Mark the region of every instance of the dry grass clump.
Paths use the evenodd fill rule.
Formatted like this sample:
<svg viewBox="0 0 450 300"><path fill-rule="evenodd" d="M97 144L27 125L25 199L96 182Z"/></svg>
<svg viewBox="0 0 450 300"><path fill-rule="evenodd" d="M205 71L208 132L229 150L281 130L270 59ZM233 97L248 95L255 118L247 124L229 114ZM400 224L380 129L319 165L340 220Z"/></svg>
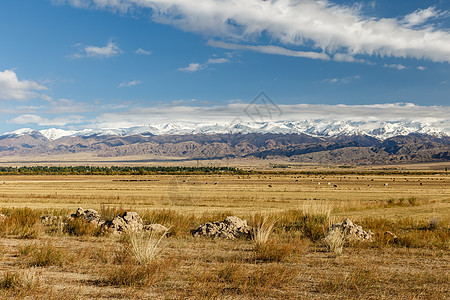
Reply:
<svg viewBox="0 0 450 300"><path fill-rule="evenodd" d="M402 198L394 199L392 198L387 200L385 205L386 207L401 206L415 206L429 202L430 201L424 200L420 201L415 197L411 197L407 198Z"/></svg>
<svg viewBox="0 0 450 300"><path fill-rule="evenodd" d="M139 265L128 263L117 265L107 269L105 279L101 280L101 285L125 286L132 287L147 287L158 283L164 281L167 276L168 269L170 268L169 264L155 261L144 265Z"/></svg>
<svg viewBox="0 0 450 300"><path fill-rule="evenodd" d="M33 239L38 238L42 233L43 227L40 221L41 213L37 210L33 210L29 208L20 208L18 209L5 209L1 212L7 217L3 217L0 221L0 236L6 236L11 235L26 239Z"/></svg>
<svg viewBox="0 0 450 300"><path fill-rule="evenodd" d="M130 235L130 241L131 251L136 260L138 264L143 265L148 264L157 258L162 250L160 246L161 240L166 237L164 233L158 238L155 233L151 232L150 234L141 234L135 233Z"/></svg>
<svg viewBox="0 0 450 300"><path fill-rule="evenodd" d="M279 227L286 232L295 231L300 231L304 237L309 239L314 242L321 240L324 236L324 233L330 224L329 219L331 211L331 206L325 205L318 205L315 209L313 205L308 205L302 210L291 210L281 213L279 217Z"/></svg>
<svg viewBox="0 0 450 300"><path fill-rule="evenodd" d="M167 209L161 210L149 210L145 211L140 215L146 224L153 224L155 223L163 225L170 229L168 233L169 236L184 236L189 235L190 231L198 224L197 217L192 214L181 214L173 210Z"/></svg>
<svg viewBox="0 0 450 300"><path fill-rule="evenodd" d="M72 218L67 221L67 222L64 227L63 232L73 236L95 236L106 235L107 231L104 229L83 219L79 218Z"/></svg>
<svg viewBox="0 0 450 300"><path fill-rule="evenodd" d="M373 287L379 280L379 275L377 270L371 267L358 267L358 268L342 275L342 273L338 276L335 274L330 275L325 279L318 283L318 290L322 293L327 294L331 294L335 295L337 294L346 295L347 298L351 296L360 298L367 294L371 287Z"/></svg>
<svg viewBox="0 0 450 300"><path fill-rule="evenodd" d="M171 264L170 260L160 258L160 254L164 250L160 243L165 236L165 234L158 236L153 233L148 234L142 233L129 233L120 239L122 244L116 253L114 260L115 264L106 272L106 277L101 284L121 286L140 287L146 287L162 281L167 277L167 273Z"/></svg>
<svg viewBox="0 0 450 300"><path fill-rule="evenodd" d="M277 290L282 290L294 282L299 274L299 269L278 264L249 265L234 263L228 263L214 270L204 269L203 272L196 270L192 275L192 282L180 297L181 298L213 299L243 296L254 298L255 297L263 297L269 293L274 296ZM286 289L277 297L286 297Z"/></svg>
<svg viewBox="0 0 450 300"><path fill-rule="evenodd" d="M275 220L271 220L268 218L264 218L260 224L256 227L253 234L254 248L254 258L256 261L273 262L277 262L281 261L291 254L294 250L294 246L288 243L284 243L271 237L275 224Z"/></svg>
<svg viewBox="0 0 450 300"><path fill-rule="evenodd" d="M1 294L4 299L8 299L12 298L23 299L31 295L35 295L41 284L39 278L38 274L32 269L30 270L22 270L14 272L7 272L3 274L0 278L0 286Z"/></svg>
<svg viewBox="0 0 450 300"><path fill-rule="evenodd" d="M343 255L342 254L345 241L345 237L341 230L332 230L325 236L324 241L326 246L328 250L332 252L337 256Z"/></svg>
<svg viewBox="0 0 450 300"><path fill-rule="evenodd" d="M355 242L352 244L364 247L374 247L381 248L389 246L396 247L437 249L448 250L450 249L450 231L448 228L448 224L443 223L435 227L424 221L417 220L412 218L405 218L397 220L389 220L382 218L365 218L357 222L362 226L371 230L375 233L375 237L373 243L359 243ZM385 233L388 231L392 232L398 236L395 239Z"/></svg>
<svg viewBox="0 0 450 300"><path fill-rule="evenodd" d="M19 252L21 259L22 263L28 266L35 267L60 266L64 264L66 257L65 253L60 249L56 248L52 243L48 242L40 245L33 243L27 245L19 248Z"/></svg>

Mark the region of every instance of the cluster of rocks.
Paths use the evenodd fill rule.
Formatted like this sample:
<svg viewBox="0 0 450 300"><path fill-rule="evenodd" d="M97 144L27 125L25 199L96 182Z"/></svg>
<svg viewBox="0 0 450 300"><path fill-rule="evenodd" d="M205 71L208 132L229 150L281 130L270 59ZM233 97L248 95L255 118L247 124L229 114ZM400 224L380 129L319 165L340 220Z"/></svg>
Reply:
<svg viewBox="0 0 450 300"><path fill-rule="evenodd" d="M353 240L370 241L372 240L373 233L370 230L368 231L363 230L362 226L360 226L354 223L349 219L347 217L342 223L338 223L334 224L329 228L327 233L326 236L330 234L334 231L339 231L344 235L345 239L349 240Z"/></svg>
<svg viewBox="0 0 450 300"><path fill-rule="evenodd" d="M83 210L80 206L75 213L70 216L75 219L81 218L85 220L90 223L100 227L109 231L115 234L127 231L132 232L151 231L157 234L163 234L168 232L170 230L168 228L160 224L155 224L145 225L142 219L137 212L125 212L121 215L115 217L114 219L106 221L103 220L98 212L92 209Z"/></svg>
<svg viewBox="0 0 450 300"><path fill-rule="evenodd" d="M217 237L229 239L242 238L251 238L253 233L253 228L247 225L247 221L234 216L227 216L224 221L220 222L208 222L202 225L195 230L192 231L193 236L202 236L215 238Z"/></svg>

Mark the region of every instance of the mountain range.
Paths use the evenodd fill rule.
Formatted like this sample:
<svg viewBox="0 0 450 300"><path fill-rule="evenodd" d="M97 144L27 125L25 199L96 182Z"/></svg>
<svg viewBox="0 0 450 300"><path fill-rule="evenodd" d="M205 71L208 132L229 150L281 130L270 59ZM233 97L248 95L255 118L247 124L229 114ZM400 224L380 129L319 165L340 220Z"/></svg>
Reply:
<svg viewBox="0 0 450 300"><path fill-rule="evenodd" d="M68 130L53 128L38 131L26 128L0 135L0 157L36 156L41 155L60 155L76 153L89 153L99 157L123 157L127 156L180 158L189 159L220 159L231 158L254 159L280 158L297 162L320 163L380 164L410 162L450 161L450 135L447 130L419 122L355 122L311 120L292 122L237 122L231 125L218 123L185 123L147 124L131 128Z"/></svg>

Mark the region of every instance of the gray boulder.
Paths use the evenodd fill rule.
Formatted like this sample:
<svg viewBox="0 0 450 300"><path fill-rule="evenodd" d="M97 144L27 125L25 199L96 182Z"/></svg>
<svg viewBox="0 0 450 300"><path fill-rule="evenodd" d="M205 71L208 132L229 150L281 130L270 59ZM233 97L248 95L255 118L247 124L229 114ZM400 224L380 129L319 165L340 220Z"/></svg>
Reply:
<svg viewBox="0 0 450 300"><path fill-rule="evenodd" d="M220 222L209 222L202 225L198 228L192 232L193 236L204 236L214 238L224 238L228 239L243 238L251 238L253 233L253 228L247 225L247 221L234 216L228 216L224 221Z"/></svg>
<svg viewBox="0 0 450 300"><path fill-rule="evenodd" d="M113 220L104 222L102 225L104 227L115 233L126 231L136 232L144 230L144 225L142 220L140 216L135 212L125 212L123 215L115 217Z"/></svg>
<svg viewBox="0 0 450 300"><path fill-rule="evenodd" d="M96 225L100 225L100 214L95 210L91 209L87 209L85 210L81 207L79 207L75 213L70 215L73 218L80 218L86 220L86 221Z"/></svg>
<svg viewBox="0 0 450 300"><path fill-rule="evenodd" d="M334 224L329 228L327 233L326 236L330 234L334 231L336 230L341 231L341 232L347 240L352 240L371 241L372 239L373 233L369 230L370 231L365 231L362 227L354 223L349 219L347 217L342 223L338 223Z"/></svg>

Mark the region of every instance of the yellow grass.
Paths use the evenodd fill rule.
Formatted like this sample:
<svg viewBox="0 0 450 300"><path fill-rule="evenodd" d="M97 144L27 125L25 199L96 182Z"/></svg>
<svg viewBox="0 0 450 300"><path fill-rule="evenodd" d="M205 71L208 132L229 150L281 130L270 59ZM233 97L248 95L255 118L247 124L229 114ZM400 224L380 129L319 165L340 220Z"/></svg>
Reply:
<svg viewBox="0 0 450 300"><path fill-rule="evenodd" d="M80 298L123 299L332 299L377 299L388 298L411 299L445 299L449 297L450 237L450 177L442 175L363 175L318 176L281 175L141 176L0 176L0 209L8 218L0 221L2 227L0 242L0 294L3 298L72 299ZM36 216L47 213L62 216L61 221L79 206L96 209L109 218L125 210L136 210L147 223L157 222L172 229L167 238L153 239L157 244L148 244L145 239L135 241L136 252L120 252L125 238L112 235L97 235L78 224L67 223L76 231L54 229L58 224L42 225L35 223ZM259 252L253 240L228 240L191 237L190 230L205 222L223 220L228 214L246 218L251 226L258 226L258 220L268 220L262 227ZM323 235L330 222L341 221L346 217L374 233L374 243L353 242L342 245L324 241ZM395 233L399 238L384 235L387 230ZM155 255L147 249L164 249ZM33 224L25 226L22 220L31 220ZM16 210L23 207L31 208L27 210Z"/></svg>

